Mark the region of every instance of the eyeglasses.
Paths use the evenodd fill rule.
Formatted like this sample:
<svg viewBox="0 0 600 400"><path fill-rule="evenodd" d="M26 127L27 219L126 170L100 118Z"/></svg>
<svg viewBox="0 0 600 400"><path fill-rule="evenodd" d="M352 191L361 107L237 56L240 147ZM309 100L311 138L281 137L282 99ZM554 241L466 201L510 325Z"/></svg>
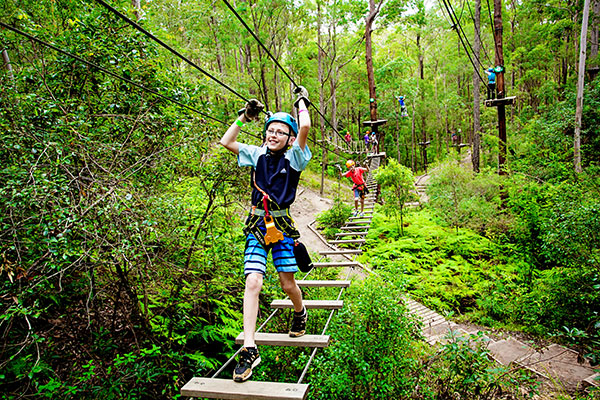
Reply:
<svg viewBox="0 0 600 400"><path fill-rule="evenodd" d="M289 136L290 134L289 132L278 130L277 130L270 129L266 131L267 135L272 135L280 137Z"/></svg>

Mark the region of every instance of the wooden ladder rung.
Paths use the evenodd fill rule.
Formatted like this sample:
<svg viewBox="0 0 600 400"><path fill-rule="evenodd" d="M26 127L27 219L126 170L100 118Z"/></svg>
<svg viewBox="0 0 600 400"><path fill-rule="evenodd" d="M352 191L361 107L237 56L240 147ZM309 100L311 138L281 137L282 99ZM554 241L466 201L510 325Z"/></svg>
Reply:
<svg viewBox="0 0 600 400"><path fill-rule="evenodd" d="M369 225L359 225L357 226L343 226L339 229L344 230L354 230L363 229L367 229L371 226Z"/></svg>
<svg viewBox="0 0 600 400"><path fill-rule="evenodd" d="M319 251L320 256L321 255L334 255L353 254L362 254L362 250L356 249L341 249L339 250L335 250Z"/></svg>
<svg viewBox="0 0 600 400"><path fill-rule="evenodd" d="M235 382L231 379L205 378L195 378L188 381L181 390L181 396L220 399L231 399L235 400L239 399L262 400L278 399L291 400L302 400L307 396L309 384L303 384L253 381L251 380L241 383Z"/></svg>
<svg viewBox="0 0 600 400"><path fill-rule="evenodd" d="M330 244L341 244L345 243L354 244L362 244L366 242L366 240L364 239L345 239L343 240L337 240L329 241Z"/></svg>
<svg viewBox="0 0 600 400"><path fill-rule="evenodd" d="M315 267L360 267L360 264L356 262L325 262L321 263L313 263L314 268Z"/></svg>
<svg viewBox="0 0 600 400"><path fill-rule="evenodd" d="M355 232L341 233L337 233L334 235L338 237L347 236L356 236L363 235L363 236L368 234L369 233L365 231L363 232Z"/></svg>
<svg viewBox="0 0 600 400"><path fill-rule="evenodd" d="M343 306L343 300L303 300L304 306L308 309L341 309ZM293 308L292 301L287 299L285 300L275 300L270 304L271 308Z"/></svg>
<svg viewBox="0 0 600 400"><path fill-rule="evenodd" d="M298 286L303 287L344 287L346 288L350 286L351 282L350 280L297 280L296 282Z"/></svg>
<svg viewBox="0 0 600 400"><path fill-rule="evenodd" d="M300 347L323 348L329 346L330 336L328 335L304 335L300 337L290 337L288 333L271 333L259 332L255 334L255 341L257 345L279 346L296 347ZM242 332L236 337L235 344L244 344L244 333Z"/></svg>

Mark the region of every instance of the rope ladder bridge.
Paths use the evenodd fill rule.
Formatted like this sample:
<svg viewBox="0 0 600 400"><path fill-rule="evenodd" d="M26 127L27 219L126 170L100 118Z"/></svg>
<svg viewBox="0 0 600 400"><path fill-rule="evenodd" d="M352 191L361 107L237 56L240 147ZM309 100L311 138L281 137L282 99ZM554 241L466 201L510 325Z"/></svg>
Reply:
<svg viewBox="0 0 600 400"><path fill-rule="evenodd" d="M343 308L342 294L351 285L350 275L355 268L364 268L356 259L362 252L361 248L365 241L373 215L373 208L378 196L378 189L372 174L379 166L384 153L369 156L370 172L365 183L370 192L365 199L365 217L351 217L341 229L344 232L336 234L337 238L327 243L331 250L319 251L320 256L338 255L344 257L347 261L315 262L313 268L343 268L344 280L315 280L307 279L314 269L307 273L302 280L296 281L300 288L335 288L339 289L336 299L304 299L304 304L307 309L329 310L329 315L320 335L309 335L293 338L286 333L267 333L262 331L280 310L294 308L289 298L272 301L270 305L273 311L257 329L255 340L257 345L266 346L288 346L309 348L313 349L297 382L273 382L249 380L241 383L234 382L232 378L218 378L235 359L241 348L234 354L211 377L193 377L180 389L183 397L199 398L265 400L275 399L288 400L303 400L308 395L309 385L303 382L318 349L327 347L330 342L330 336L325 334L336 311ZM243 344L244 336L242 331L235 339L236 344ZM356 245L356 248L337 248L339 244ZM310 225L311 230L321 237Z"/></svg>

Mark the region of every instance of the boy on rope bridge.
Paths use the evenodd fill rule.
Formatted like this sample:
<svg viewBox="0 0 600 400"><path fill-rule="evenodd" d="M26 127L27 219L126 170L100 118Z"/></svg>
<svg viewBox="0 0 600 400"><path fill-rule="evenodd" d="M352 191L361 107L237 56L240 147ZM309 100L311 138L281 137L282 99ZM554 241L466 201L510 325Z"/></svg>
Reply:
<svg viewBox="0 0 600 400"><path fill-rule="evenodd" d="M345 177L350 177L354 183L352 188L354 195L354 200L355 206L354 210L352 214L355 218L356 216L363 217L364 215L364 198L367 193L365 182L363 176L364 173L369 171L368 167L365 168L356 166L354 160L349 160L346 162L346 166L349 170L343 174L340 167L340 174ZM358 204L359 200L361 205L360 213L358 209Z"/></svg>
<svg viewBox="0 0 600 400"><path fill-rule="evenodd" d="M244 343L239 355L239 359L233 374L234 381L242 382L251 377L253 368L259 364L261 360L255 341L255 335L260 293L266 272L267 256L270 249L282 288L292 301L294 314L288 336L299 337L305 334L307 315L302 296L293 274L299 270L294 253L295 241L300 235L289 213L289 208L295 199L300 176L312 156L311 152L307 145L307 137L311 124L308 108L309 104L307 89L299 85L294 91L297 96L294 106L298 109L299 128L295 118L284 112L278 112L269 116L264 125L263 134L264 142L262 146L249 145L237 142L238 135L245 122L253 120L257 121L264 106L256 99L249 100L244 109L239 112L240 116L227 130L220 142L223 146L238 156L238 165L242 167L251 166L252 184L252 206L244 228L246 239L244 270L246 278L243 307Z"/></svg>

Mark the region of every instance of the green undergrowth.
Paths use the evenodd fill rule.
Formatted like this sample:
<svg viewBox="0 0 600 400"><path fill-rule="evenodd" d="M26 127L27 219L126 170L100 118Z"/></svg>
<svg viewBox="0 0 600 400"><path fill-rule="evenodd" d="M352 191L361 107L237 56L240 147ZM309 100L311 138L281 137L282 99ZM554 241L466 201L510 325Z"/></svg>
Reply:
<svg viewBox="0 0 600 400"><path fill-rule="evenodd" d="M600 301L597 295L598 281L595 274L587 269L559 267L543 270L537 269L510 244L499 244L468 229L441 226L428 210L410 212L405 220L403 237L399 232L395 222L376 212L360 260L376 270L404 276L407 293L415 299L443 314L459 321L470 322L496 328L520 331L574 346L591 361L597 363L600 347L595 330L598 326L597 320Z"/></svg>

